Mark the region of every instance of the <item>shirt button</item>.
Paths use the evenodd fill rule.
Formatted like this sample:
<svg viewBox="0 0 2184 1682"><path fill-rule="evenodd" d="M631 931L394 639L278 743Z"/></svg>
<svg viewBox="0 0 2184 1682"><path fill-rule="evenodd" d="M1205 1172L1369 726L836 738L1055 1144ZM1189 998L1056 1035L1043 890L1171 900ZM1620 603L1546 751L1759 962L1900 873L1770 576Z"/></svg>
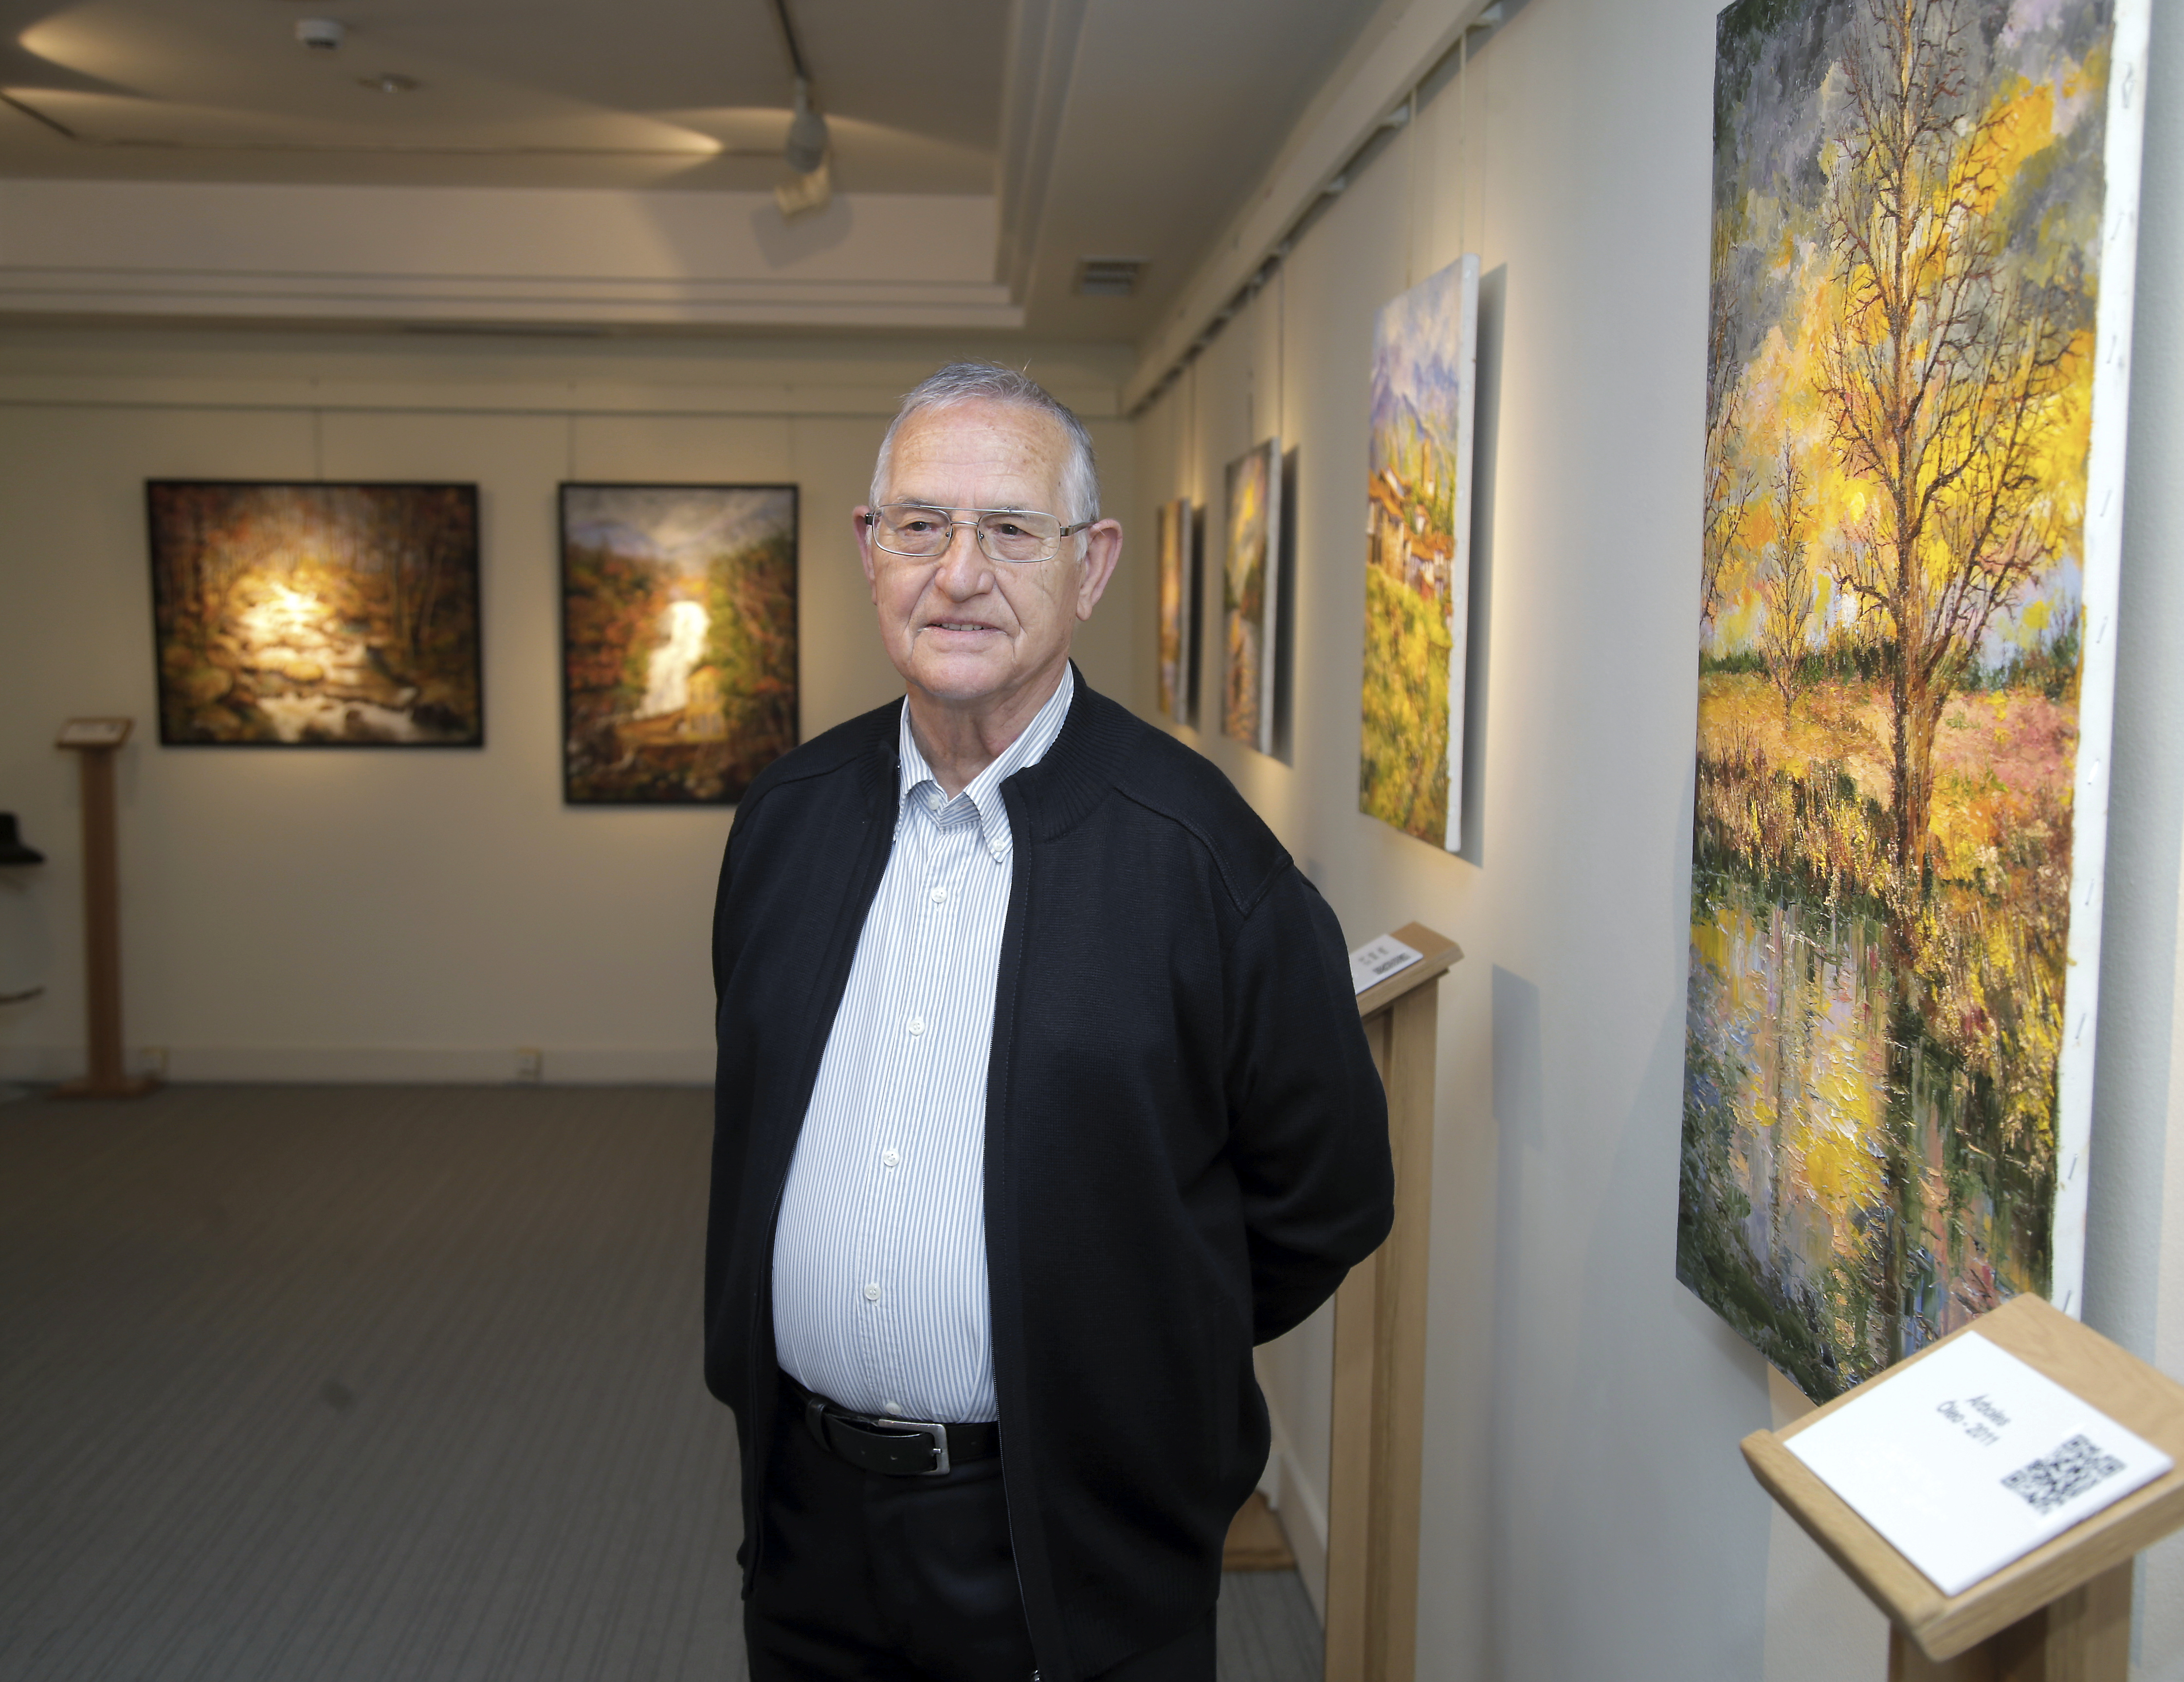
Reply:
<svg viewBox="0 0 2184 1682"><path fill-rule="evenodd" d="M883 1153L881 1159L884 1167L893 1168L899 1165L900 1159L899 1152L893 1149L889 1149Z"/></svg>
<svg viewBox="0 0 2184 1682"><path fill-rule="evenodd" d="M948 896L946 888L937 886L931 889L929 896L931 902L936 905L944 903Z"/></svg>
<svg viewBox="0 0 2184 1682"><path fill-rule="evenodd" d="M878 1283L868 1283L864 1288L863 1295L867 1302L877 1302L881 1299L882 1290Z"/></svg>
<svg viewBox="0 0 2184 1682"><path fill-rule="evenodd" d="M943 804L941 794L935 792L928 794L927 803L929 810L937 811Z"/></svg>
<svg viewBox="0 0 2184 1682"><path fill-rule="evenodd" d="M913 1035L919 1035L924 1032L926 1025L922 1016L913 1016L907 1020L905 1026L908 1032Z"/></svg>
<svg viewBox="0 0 2184 1682"><path fill-rule="evenodd" d="M901 1406L899 1402L891 1400L882 1401L882 1412L891 1415L900 1415L902 1411Z"/></svg>

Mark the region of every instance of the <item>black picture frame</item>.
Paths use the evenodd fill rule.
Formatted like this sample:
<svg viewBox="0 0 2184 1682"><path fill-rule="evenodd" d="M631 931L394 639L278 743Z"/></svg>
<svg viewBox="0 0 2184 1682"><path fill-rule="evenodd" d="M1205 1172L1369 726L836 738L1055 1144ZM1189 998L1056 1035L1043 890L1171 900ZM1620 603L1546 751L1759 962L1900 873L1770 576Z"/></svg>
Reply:
<svg viewBox="0 0 2184 1682"><path fill-rule="evenodd" d="M145 487L160 744L170 747L328 748L481 748L484 743L479 487L468 482L148 479Z"/></svg>
<svg viewBox="0 0 2184 1682"><path fill-rule="evenodd" d="M560 594L562 784L564 804L577 806L733 805L766 764L800 740L798 606L801 488L788 483L566 482L557 487Z"/></svg>

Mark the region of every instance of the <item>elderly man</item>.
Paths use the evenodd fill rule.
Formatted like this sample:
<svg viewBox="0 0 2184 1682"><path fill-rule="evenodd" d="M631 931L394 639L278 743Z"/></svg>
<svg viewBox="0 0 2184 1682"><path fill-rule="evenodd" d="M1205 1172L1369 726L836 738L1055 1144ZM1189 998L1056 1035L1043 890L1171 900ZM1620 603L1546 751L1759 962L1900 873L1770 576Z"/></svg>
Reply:
<svg viewBox="0 0 2184 1682"><path fill-rule="evenodd" d="M707 1383L735 1412L742 1445L746 1636L753 1678L946 1679L948 1682L1210 1682L1223 1539L1265 1462L1269 1432L1251 1348L1298 1324L1385 1235L1393 1204L1384 1100L1356 1012L1338 924L1270 833L1211 764L1089 689L1067 659L1075 623L1091 615L1119 558L1121 527L1100 515L1093 449L1078 419L1021 373L957 364L911 392L881 447L869 504L854 513L880 634L907 695L790 752L755 780L738 810L720 883L714 933L719 1057L705 1300Z"/></svg>

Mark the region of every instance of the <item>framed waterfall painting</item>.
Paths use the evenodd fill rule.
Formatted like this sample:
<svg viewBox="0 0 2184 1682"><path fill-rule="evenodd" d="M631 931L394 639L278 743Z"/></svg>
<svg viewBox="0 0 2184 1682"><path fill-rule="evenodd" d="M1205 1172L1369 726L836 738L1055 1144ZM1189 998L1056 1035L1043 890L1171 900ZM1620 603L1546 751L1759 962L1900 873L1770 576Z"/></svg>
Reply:
<svg viewBox="0 0 2184 1682"><path fill-rule="evenodd" d="M1222 708L1223 733L1270 755L1274 752L1275 703L1281 553L1283 459L1279 439L1268 439L1232 464L1226 471L1226 532L1223 560L1223 662Z"/></svg>
<svg viewBox="0 0 2184 1682"><path fill-rule="evenodd" d="M1698 641L1698 731L1677 1274L1812 1397L1830 1397L2020 1293L2080 1310L2120 532L2120 489L2148 0L1737 0L1719 14Z"/></svg>
<svg viewBox="0 0 2184 1682"><path fill-rule="evenodd" d="M1162 504L1157 511L1158 672L1160 711L1176 723L1193 722L1200 582L1192 508L1189 498L1178 498Z"/></svg>
<svg viewBox="0 0 2184 1682"><path fill-rule="evenodd" d="M564 484L560 487L564 713L564 789L568 804L733 804L762 769L798 741L797 546L798 492L794 486Z"/></svg>
<svg viewBox="0 0 2184 1682"><path fill-rule="evenodd" d="M1370 390L1360 809L1412 835L1453 852L1460 844L1479 263L1466 255L1388 304L1376 317Z"/></svg>
<svg viewBox="0 0 2184 1682"><path fill-rule="evenodd" d="M147 483L161 744L319 747L462 747L482 744L477 487L474 485L153 481Z"/></svg>

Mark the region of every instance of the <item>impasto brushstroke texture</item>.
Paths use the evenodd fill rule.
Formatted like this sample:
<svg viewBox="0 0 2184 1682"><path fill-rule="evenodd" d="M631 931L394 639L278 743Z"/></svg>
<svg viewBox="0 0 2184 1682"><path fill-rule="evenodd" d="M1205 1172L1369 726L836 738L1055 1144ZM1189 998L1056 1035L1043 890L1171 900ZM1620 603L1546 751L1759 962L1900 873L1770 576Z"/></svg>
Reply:
<svg viewBox="0 0 2184 1682"><path fill-rule="evenodd" d="M2067 983L2074 1017L2091 1009L2091 977L2069 974L2081 704L2106 711L2108 693L2081 693L2088 599L2086 536L2113 18L2106 0L1739 0L1719 15L1700 641L1700 709L1678 1275L1814 1398L1830 1396L2019 1292L2057 1293L2058 1098Z"/></svg>

